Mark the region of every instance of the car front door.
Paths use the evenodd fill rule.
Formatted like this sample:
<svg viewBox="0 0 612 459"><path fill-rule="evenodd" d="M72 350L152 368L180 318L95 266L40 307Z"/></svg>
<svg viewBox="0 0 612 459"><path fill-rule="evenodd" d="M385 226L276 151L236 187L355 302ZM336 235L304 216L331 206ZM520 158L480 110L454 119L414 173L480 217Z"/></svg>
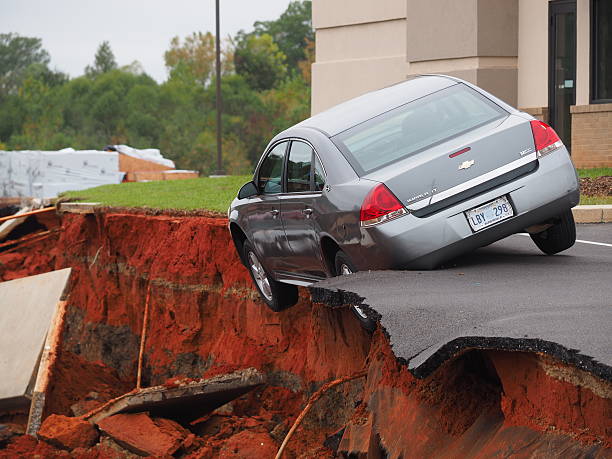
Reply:
<svg viewBox="0 0 612 459"><path fill-rule="evenodd" d="M283 184L282 180L285 157L289 142L284 140L271 148L259 167L256 182L260 194L253 198L248 210L249 214L248 219L252 242L256 251L265 267L270 271L275 271L279 269L279 265L290 253L285 239L285 235L280 215L280 198Z"/></svg>
<svg viewBox="0 0 612 459"><path fill-rule="evenodd" d="M317 234L318 225L317 200L321 199L324 183L322 168L319 161L317 166L315 162L316 155L312 147L306 142L294 140L290 144L286 167L285 192L281 197L281 217L287 241L293 256L287 260L287 271L308 276L325 277L324 263L319 245Z"/></svg>

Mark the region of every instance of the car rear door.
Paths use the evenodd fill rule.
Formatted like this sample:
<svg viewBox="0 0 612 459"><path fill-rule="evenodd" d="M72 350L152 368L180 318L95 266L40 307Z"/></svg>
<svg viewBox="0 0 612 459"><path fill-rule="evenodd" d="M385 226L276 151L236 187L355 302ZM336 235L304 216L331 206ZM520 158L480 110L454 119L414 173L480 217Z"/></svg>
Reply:
<svg viewBox="0 0 612 459"><path fill-rule="evenodd" d="M318 200L322 199L322 193L325 181L323 168L311 145L301 140L293 140L290 146L286 168L285 192L281 197L281 217L287 242L293 255L283 263L286 271L307 276L325 277L324 263L317 236L318 228Z"/></svg>
<svg viewBox="0 0 612 459"><path fill-rule="evenodd" d="M278 270L284 259L291 254L285 239L285 235L280 215L280 198L282 191L282 181L285 158L289 142L283 140L272 147L259 167L257 175L256 182L260 194L252 199L248 209L248 214L249 229L252 242L265 267L270 271Z"/></svg>

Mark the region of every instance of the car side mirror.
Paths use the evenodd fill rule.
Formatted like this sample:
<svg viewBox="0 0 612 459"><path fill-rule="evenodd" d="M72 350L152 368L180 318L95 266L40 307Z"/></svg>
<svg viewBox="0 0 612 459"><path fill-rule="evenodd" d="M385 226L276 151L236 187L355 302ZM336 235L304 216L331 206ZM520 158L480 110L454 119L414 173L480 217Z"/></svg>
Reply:
<svg viewBox="0 0 612 459"><path fill-rule="evenodd" d="M255 196L259 194L258 189L254 182L250 181L242 186L239 191L238 194L238 199L242 199L251 197Z"/></svg>

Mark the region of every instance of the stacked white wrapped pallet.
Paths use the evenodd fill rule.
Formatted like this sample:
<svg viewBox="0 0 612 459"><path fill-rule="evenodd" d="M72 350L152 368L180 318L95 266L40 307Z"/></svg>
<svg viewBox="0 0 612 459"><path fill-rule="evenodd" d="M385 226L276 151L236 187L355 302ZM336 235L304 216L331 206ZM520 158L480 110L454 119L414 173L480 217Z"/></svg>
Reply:
<svg viewBox="0 0 612 459"><path fill-rule="evenodd" d="M116 184L122 181L124 173L119 171L118 153L92 150L75 151L71 148L59 151L0 151L0 197L15 197L52 198L65 191L80 190L106 184Z"/></svg>

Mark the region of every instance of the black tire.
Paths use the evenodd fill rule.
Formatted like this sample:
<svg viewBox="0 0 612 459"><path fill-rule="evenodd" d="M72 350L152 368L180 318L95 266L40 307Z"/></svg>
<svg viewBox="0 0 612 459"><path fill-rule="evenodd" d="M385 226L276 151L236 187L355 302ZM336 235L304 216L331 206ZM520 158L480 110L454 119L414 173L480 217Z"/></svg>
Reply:
<svg viewBox="0 0 612 459"><path fill-rule="evenodd" d="M341 249L336 253L334 267L336 276L346 275L354 273L358 271L349 258ZM372 333L376 328L376 321L369 318L361 307L357 305L352 305L351 310L358 320L363 328Z"/></svg>
<svg viewBox="0 0 612 459"><path fill-rule="evenodd" d="M530 235L532 239L539 249L546 254L551 255L561 252L573 246L576 240L576 227L571 209L559 216L553 226L540 233Z"/></svg>
<svg viewBox="0 0 612 459"><path fill-rule="evenodd" d="M249 241L245 241L243 247L243 258L246 266L257 289L262 299L267 305L271 309L277 313L296 304L298 300L298 290L296 286L275 281L263 267L259 261L259 258ZM266 280L269 288L265 285ZM265 281L261 278L265 276ZM255 260L258 265L256 267Z"/></svg>

